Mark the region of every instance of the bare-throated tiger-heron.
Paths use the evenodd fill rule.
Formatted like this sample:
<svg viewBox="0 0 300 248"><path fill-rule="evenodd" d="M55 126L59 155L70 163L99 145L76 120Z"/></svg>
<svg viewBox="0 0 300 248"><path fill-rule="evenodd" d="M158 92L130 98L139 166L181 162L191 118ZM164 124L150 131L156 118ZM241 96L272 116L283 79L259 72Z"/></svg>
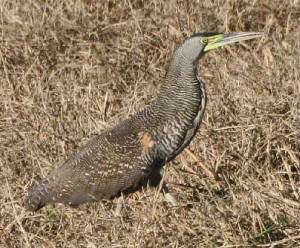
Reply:
<svg viewBox="0 0 300 248"><path fill-rule="evenodd" d="M158 94L149 105L129 118L93 137L76 153L55 169L45 178L31 186L25 200L25 205L28 210L35 211L47 204L56 202L73 205L96 201L103 199L110 199L119 195L134 191L146 184L157 184L161 179L160 169L169 161L178 155L191 141L199 127L206 105L206 92L204 84L198 76L197 71L198 60L208 51L227 44L259 37L264 34L257 32L240 32L238 33L202 33L196 34L187 39L178 47L173 56L163 84ZM164 188L166 193L167 189L164 183Z"/></svg>

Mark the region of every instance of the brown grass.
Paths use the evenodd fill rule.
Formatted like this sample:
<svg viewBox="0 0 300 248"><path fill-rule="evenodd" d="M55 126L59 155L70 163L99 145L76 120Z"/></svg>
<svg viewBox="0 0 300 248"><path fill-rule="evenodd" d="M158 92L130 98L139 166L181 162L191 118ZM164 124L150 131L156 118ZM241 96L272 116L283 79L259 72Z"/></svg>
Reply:
<svg viewBox="0 0 300 248"><path fill-rule="evenodd" d="M298 247L300 242L299 167L300 150L299 119L299 23L300 17L299 0L276 1L270 0L264 1L212 0L196 1L125 0L103 1L84 0L48 1L18 1L9 0L1 2L0 94L0 247L249 247ZM44 176L86 141L91 134L112 125L143 107L156 93L163 80L171 54L179 43L191 34L200 31L264 31L268 35L264 38L226 47L207 54L200 63L199 74L206 83L209 100L201 128L189 148L201 162L211 169L217 171L220 178L217 182L207 175L188 153L184 152L165 167L165 175L179 203L178 207L171 208L163 202L163 197L155 189L140 191L127 198L122 218L115 218L113 213L117 200L80 206L76 209L61 205L48 206L35 213L25 211L23 201L26 188L35 178Z"/></svg>

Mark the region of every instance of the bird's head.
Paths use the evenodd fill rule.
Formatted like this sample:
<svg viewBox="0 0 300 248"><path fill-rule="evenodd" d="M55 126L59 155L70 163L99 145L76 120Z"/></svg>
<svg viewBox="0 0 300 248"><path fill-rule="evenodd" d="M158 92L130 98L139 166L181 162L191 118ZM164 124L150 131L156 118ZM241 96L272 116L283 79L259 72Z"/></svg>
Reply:
<svg viewBox="0 0 300 248"><path fill-rule="evenodd" d="M239 32L237 33L199 33L192 36L188 39L178 48L177 53L179 53L185 58L193 63L197 62L201 55L208 51L228 44L260 37L264 35L264 33L258 32Z"/></svg>

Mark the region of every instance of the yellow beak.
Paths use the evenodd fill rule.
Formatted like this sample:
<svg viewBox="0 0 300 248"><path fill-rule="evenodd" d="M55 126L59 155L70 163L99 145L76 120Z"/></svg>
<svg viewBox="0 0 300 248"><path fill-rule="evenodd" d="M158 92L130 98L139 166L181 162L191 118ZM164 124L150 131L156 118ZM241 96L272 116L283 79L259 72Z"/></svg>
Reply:
<svg viewBox="0 0 300 248"><path fill-rule="evenodd" d="M222 46L232 43L242 41L256 38L261 37L266 34L259 32L239 32L237 33L230 33L220 34L209 36L204 38L205 41L206 39L206 45L204 49L202 50L205 51L205 52L216 48Z"/></svg>

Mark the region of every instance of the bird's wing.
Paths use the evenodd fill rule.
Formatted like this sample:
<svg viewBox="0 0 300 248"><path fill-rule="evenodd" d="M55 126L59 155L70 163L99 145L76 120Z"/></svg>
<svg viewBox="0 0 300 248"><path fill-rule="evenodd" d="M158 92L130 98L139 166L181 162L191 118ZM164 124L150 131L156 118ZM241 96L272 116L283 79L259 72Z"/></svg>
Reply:
<svg viewBox="0 0 300 248"><path fill-rule="evenodd" d="M72 156L50 174L48 178L49 184L53 193L53 201L76 205L84 202L93 201L105 198L110 198L125 190L130 188L135 189L152 171L156 159L148 154L154 154L155 146L152 141L151 133L133 128L128 123L124 122L114 128L92 138L88 142L79 152Z"/></svg>

